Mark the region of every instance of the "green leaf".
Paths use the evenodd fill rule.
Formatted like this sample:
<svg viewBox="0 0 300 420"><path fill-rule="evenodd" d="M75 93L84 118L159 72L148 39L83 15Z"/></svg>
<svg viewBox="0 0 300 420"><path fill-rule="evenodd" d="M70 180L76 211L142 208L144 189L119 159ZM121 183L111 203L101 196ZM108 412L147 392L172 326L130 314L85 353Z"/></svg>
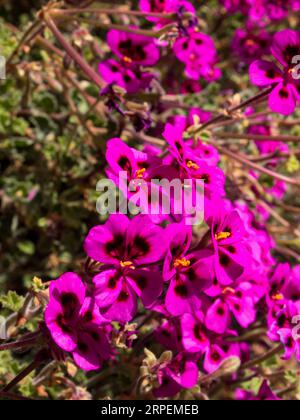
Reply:
<svg viewBox="0 0 300 420"><path fill-rule="evenodd" d="M24 242L20 242L17 244L17 248L23 253L30 256L34 255L35 251L35 245L30 241L22 241Z"/></svg>
<svg viewBox="0 0 300 420"><path fill-rule="evenodd" d="M10 291L4 296L0 296L0 302L5 309L8 309L14 312L18 312L23 306L24 302L24 297L20 296L14 291Z"/></svg>
<svg viewBox="0 0 300 420"><path fill-rule="evenodd" d="M20 118L13 118L12 121L12 129L14 133L19 135L21 136L25 136L27 128L28 128L28 124L24 119Z"/></svg>
<svg viewBox="0 0 300 420"><path fill-rule="evenodd" d="M287 171L290 173L294 173L298 171L299 171L300 167L300 163L298 159L295 155L291 155L286 165L287 165Z"/></svg>
<svg viewBox="0 0 300 420"><path fill-rule="evenodd" d="M241 385L241 388L246 390L249 391L254 392L252 393L256 394L258 393L263 381L262 378L258 377L256 377L254 378L248 382L245 383Z"/></svg>

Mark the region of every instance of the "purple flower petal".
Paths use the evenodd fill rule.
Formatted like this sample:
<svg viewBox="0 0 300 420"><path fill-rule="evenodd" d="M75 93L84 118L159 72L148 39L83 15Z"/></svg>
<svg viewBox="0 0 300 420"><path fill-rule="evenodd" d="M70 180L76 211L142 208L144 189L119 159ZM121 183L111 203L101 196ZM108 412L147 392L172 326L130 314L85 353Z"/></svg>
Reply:
<svg viewBox="0 0 300 420"><path fill-rule="evenodd" d="M268 86L273 84L282 82L283 78L283 74L276 65L270 62L263 60L257 60L251 64L249 72L251 81L254 85L259 86Z"/></svg>
<svg viewBox="0 0 300 420"><path fill-rule="evenodd" d="M113 304L117 299L121 291L123 281L120 274L117 270L109 270L101 273L94 277L93 282L95 286L95 297L97 304L100 308L104 308L109 306Z"/></svg>
<svg viewBox="0 0 300 420"><path fill-rule="evenodd" d="M269 97L269 106L273 112L277 112L283 115L289 115L293 113L296 107L296 99L295 99L293 86L290 84L286 84L280 83L274 88Z"/></svg>
<svg viewBox="0 0 300 420"><path fill-rule="evenodd" d="M300 54L300 38L298 32L291 30L287 29L276 33L274 36L273 44L271 48L272 52L275 57L282 65L286 67L290 67L293 57L294 57Z"/></svg>

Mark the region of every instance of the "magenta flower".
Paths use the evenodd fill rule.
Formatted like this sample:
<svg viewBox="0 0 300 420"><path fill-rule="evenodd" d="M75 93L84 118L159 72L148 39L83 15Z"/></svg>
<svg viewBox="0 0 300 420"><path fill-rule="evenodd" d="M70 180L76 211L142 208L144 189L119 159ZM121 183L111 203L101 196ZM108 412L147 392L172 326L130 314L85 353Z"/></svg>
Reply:
<svg viewBox="0 0 300 420"><path fill-rule="evenodd" d="M272 86L273 89L269 97L269 105L272 111L287 115L293 113L296 107L296 103L300 101L300 87L299 80L296 80L295 69L297 62L293 62L294 57L300 54L300 40L299 35L296 31L288 30L284 30L275 34L271 50L273 55L281 65L282 69L271 62L263 60L255 61L250 67L250 78L253 84L260 86Z"/></svg>
<svg viewBox="0 0 300 420"><path fill-rule="evenodd" d="M213 67L217 61L217 52L213 41L211 37L194 29L189 29L186 36L178 38L173 47L174 53L179 60L185 64L185 75L189 78L197 81L201 76L210 81L215 80L221 76L221 72Z"/></svg>
<svg viewBox="0 0 300 420"><path fill-rule="evenodd" d="M288 360L295 354L298 362L300 362L300 340L299 327L297 327L297 323L299 326L299 308L290 300L283 308L277 312L275 320L271 326L268 332L269 338L273 341L279 342L279 341L283 344L285 351L283 358L284 360Z"/></svg>
<svg viewBox="0 0 300 420"><path fill-rule="evenodd" d="M300 7L299 0L220 0L225 7L229 13L233 13L240 12L247 16L251 22L259 26L266 25L271 20L279 21L287 17L289 11L297 11Z"/></svg>
<svg viewBox="0 0 300 420"><path fill-rule="evenodd" d="M204 361L204 368L208 373L212 373L219 369L224 362L230 358L235 357L240 358L241 356L240 346L236 343L231 343L227 341L225 335L224 337L215 339L211 344L208 350L206 351ZM228 334L227 337L232 336L232 334Z"/></svg>
<svg viewBox="0 0 300 420"><path fill-rule="evenodd" d="M196 263L190 260L187 261L194 265L193 266L179 270L175 277L171 280L169 288L166 295L165 305L168 310L172 315L177 316L187 312L191 312L198 308L201 303L201 292L207 288L208 288L212 280L212 273L209 262L208 265L203 258L203 260Z"/></svg>
<svg viewBox="0 0 300 420"><path fill-rule="evenodd" d="M140 0L139 4L141 11L145 12L145 13L149 12L154 13L177 13L182 8L185 12L195 13L195 9L189 1L185 0ZM150 21L155 22L160 26L170 23L170 21L166 19L155 17L150 16L146 18Z"/></svg>
<svg viewBox="0 0 300 420"><path fill-rule="evenodd" d="M291 302L297 309L300 314L300 287L299 283L300 275L300 270L298 265L292 269L288 263L284 264L278 264L275 269L271 272L268 287L266 300L268 307L268 325L272 325L276 320L278 316L278 312L285 308Z"/></svg>
<svg viewBox="0 0 300 420"><path fill-rule="evenodd" d="M191 59L191 55L196 54L199 56L199 60L212 61L215 57L216 51L214 43L211 37L201 32L199 32L193 29L189 29L189 37L181 37L175 42L174 47L174 52L177 58L181 61L185 63Z"/></svg>
<svg viewBox="0 0 300 420"><path fill-rule="evenodd" d="M144 66L151 66L155 64L159 59L160 55L159 50L152 38L141 35L124 32L117 30L112 30L108 32L107 41L113 53L121 59L128 64L138 64Z"/></svg>
<svg viewBox="0 0 300 420"><path fill-rule="evenodd" d="M168 281L176 275L177 270L180 266L180 261L187 260L186 256L188 252L191 245L192 239L192 228L182 223L170 224L166 229L166 235L169 239L169 245L164 264L163 271L164 280ZM188 266L188 262L186 265Z"/></svg>
<svg viewBox="0 0 300 420"><path fill-rule="evenodd" d="M147 186L148 191L151 191L151 188L157 189L158 192L162 192L162 188L158 187L156 188L151 181L155 179L164 179L171 180L174 178L178 178L176 170L163 162L159 157L152 153L145 153L131 148L120 139L116 138L110 140L107 144L107 150L106 157L109 167L106 172L108 176L117 186L122 192L127 199L133 199L137 192L143 193L143 185ZM162 215L161 203L158 203L158 207L156 210L156 203L151 203L155 208L150 210L150 204L147 196L144 201L148 204L144 209L144 202L135 204L140 205L145 213L152 214L153 220L155 211ZM126 173L127 179L119 176L122 171ZM129 191L128 186L130 182L132 190Z"/></svg>
<svg viewBox="0 0 300 420"><path fill-rule="evenodd" d="M199 373L198 368L196 362L193 357L186 354L182 352L177 355L172 361L168 363L164 366L159 369L157 376L159 387L153 391L154 395L159 398L171 397L177 394L180 390L185 388L187 389L191 388L197 384L198 380Z"/></svg>
<svg viewBox="0 0 300 420"><path fill-rule="evenodd" d="M243 3L246 3L245 0L220 0L220 1L229 13L235 13L243 10Z"/></svg>
<svg viewBox="0 0 300 420"><path fill-rule="evenodd" d="M120 172L127 172L128 182L139 179L148 180L154 179L158 168L164 165L161 159L151 154L144 153L130 147L119 138L115 138L108 141L107 146L106 159L110 168L107 171L108 176L115 181L119 180L119 176ZM164 167L163 169L168 169Z"/></svg>
<svg viewBox="0 0 300 420"><path fill-rule="evenodd" d="M180 322L179 318L170 318L163 322L155 329L154 334L154 339L161 345L165 348L174 352L178 352L184 350L181 339ZM170 314L166 314L166 316L170 317Z"/></svg>
<svg viewBox="0 0 300 420"><path fill-rule="evenodd" d="M97 303L103 316L109 320L118 321L122 323L131 321L137 312L137 296L141 299L143 304L146 308L150 308L158 298L162 292L163 282L160 272L138 269L134 269L131 265L122 269L106 270L95 276L93 280L95 287L94 295ZM126 262L123 264L126 266Z"/></svg>
<svg viewBox="0 0 300 420"><path fill-rule="evenodd" d="M118 214L116 215L111 215L108 221L102 226L97 226L91 229L85 240L84 246L86 252L89 257L104 264L119 268L130 267L135 267L135 268L157 262L164 257L166 250L166 242L164 229L151 223L148 216L142 215L137 216L130 221L125 215Z"/></svg>
<svg viewBox="0 0 300 420"><path fill-rule="evenodd" d="M235 335L230 331L226 331L222 338L208 330L204 322L204 316L202 312L197 311L192 314L184 314L181 320L182 340L183 346L188 353L204 355L204 367L207 372L211 373L218 369L225 360L233 356L240 357L241 355L240 349L238 344L229 342L226 338Z"/></svg>
<svg viewBox="0 0 300 420"><path fill-rule="evenodd" d="M199 311L193 314L184 314L181 319L182 340L183 346L186 351L190 353L198 353L203 354L210 349L210 340L211 334L207 329L204 323L204 315Z"/></svg>
<svg viewBox="0 0 300 420"><path fill-rule="evenodd" d="M199 108L190 108L187 116L181 115L176 115L169 118L168 117L168 121L171 125L175 126L173 125L179 126L181 131L184 131L195 123L194 119L199 117L199 122L203 124L203 123L207 122L211 117L212 119L212 113Z"/></svg>
<svg viewBox="0 0 300 420"><path fill-rule="evenodd" d="M162 278L158 272L138 269L146 267L161 260L166 252L165 231L152 223L148 216L140 215L130 221L125 215L110 215L109 220L102 226L97 226L91 229L84 243L85 251L90 258L103 264L105 270L94 278L94 283L96 287L95 296L98 305L107 318L126 322L132 319L137 310L137 295L141 298L146 307L150 307L162 292Z"/></svg>
<svg viewBox="0 0 300 420"><path fill-rule="evenodd" d="M141 71L139 67L130 64L128 65L123 62L119 62L113 59L108 59L108 60L101 62L98 69L101 76L108 84L116 84L121 87L125 89L129 93L135 93L143 89L147 89L154 77L153 73Z"/></svg>
<svg viewBox="0 0 300 420"><path fill-rule="evenodd" d="M180 93L184 94L187 93L197 93L202 91L202 87L199 81L189 79L184 81L183 81L180 85L179 89Z"/></svg>
<svg viewBox="0 0 300 420"><path fill-rule="evenodd" d="M181 152L185 150L191 155L192 153L198 160L205 161L207 165L211 166L215 166L219 163L220 159L219 153L215 147L209 144L203 142L199 139L196 143L193 139L189 139L184 142L180 140L177 144L177 148ZM199 118L199 122L203 124L209 120L212 116L211 113L198 108L191 108L187 117L181 115L172 117L168 120L172 126L176 127L178 132L182 133L186 131L189 127L193 126L195 122L194 118ZM172 136L173 138L172 130L170 130L169 134L165 130L165 135L167 140L172 146L174 151L176 147L172 142ZM176 155L177 159L178 157L177 153Z"/></svg>
<svg viewBox="0 0 300 420"><path fill-rule="evenodd" d="M264 54L269 54L271 37L265 30L262 30L257 33L251 29L243 29L239 28L236 32L233 39L232 44L232 50L235 55L246 64L250 64L255 60L260 59Z"/></svg>
<svg viewBox="0 0 300 420"><path fill-rule="evenodd" d="M232 319L231 314L235 317L236 321L244 328L248 328L256 319L255 301L251 292L251 284L242 283L235 289L229 287L225 288L221 296L217 298L213 304L211 305L206 314L205 323L207 328L219 334L223 334L227 331L231 324Z"/></svg>
<svg viewBox="0 0 300 420"><path fill-rule="evenodd" d="M169 145L169 152L178 170L182 181L188 179L203 180L206 198L211 199L214 197L221 197L225 195L224 187L225 181L225 177L222 170L215 166L210 166L204 159L200 159L194 151L193 148L188 147L183 140L183 132L184 130L182 126L167 124L166 125L163 135ZM169 160L165 162L171 162Z"/></svg>
<svg viewBox="0 0 300 420"><path fill-rule="evenodd" d="M217 282L215 286L219 283L225 286L240 278L245 271L251 257L245 243L245 228L242 220L237 210L229 212L224 211L220 208L215 210L215 215L208 219L208 223L211 228L211 233L212 243L215 254L214 263L216 278Z"/></svg>
<svg viewBox="0 0 300 420"><path fill-rule="evenodd" d="M71 353L77 365L84 370L95 370L100 368L104 360L108 360L110 356L110 349L105 326L107 323L101 315L97 306L94 300L86 296L86 289L80 277L73 273L66 273L57 280L50 283L50 300L45 312L45 321L52 338L58 346L67 352Z"/></svg>
<svg viewBox="0 0 300 420"><path fill-rule="evenodd" d="M298 266L293 267L288 278L288 281L286 281L284 286L282 290L282 292L286 299L289 300L293 301L294 303L298 308L300 314L300 265L296 265Z"/></svg>
<svg viewBox="0 0 300 420"><path fill-rule="evenodd" d="M300 9L300 5L299 0L265 0L265 9L266 13L271 20L278 20L278 21L283 19L287 16L289 12L294 11L296 11Z"/></svg>
<svg viewBox="0 0 300 420"><path fill-rule="evenodd" d="M190 312L199 307L201 299L201 292L211 286L213 278L212 267L211 268L212 261L211 260L212 254L206 251L188 252L191 242L192 233L190 229L183 224L171 224L166 230L166 234L170 239L169 250L164 265L164 279L170 281L170 285L167 292L165 302L167 310L173 315L182 315L183 313Z"/></svg>

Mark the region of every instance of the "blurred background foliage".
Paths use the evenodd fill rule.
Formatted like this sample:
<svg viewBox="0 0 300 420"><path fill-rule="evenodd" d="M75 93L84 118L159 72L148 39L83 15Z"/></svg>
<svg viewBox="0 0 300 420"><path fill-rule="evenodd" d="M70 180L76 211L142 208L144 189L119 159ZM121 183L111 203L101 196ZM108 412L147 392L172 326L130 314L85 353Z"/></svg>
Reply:
<svg viewBox="0 0 300 420"><path fill-rule="evenodd" d="M96 193L95 187L101 173L104 138L102 129L108 125L106 119L89 112L90 106L83 96L73 87L58 81L55 73L59 64L45 49L34 47L24 61L20 60L17 66L7 68L7 81L0 80L0 196L1 203L0 236L0 290L13 289L21 293L28 286L35 275L47 280L55 278L64 271L78 268L82 255L82 241L89 227L99 222L95 207ZM44 1L21 1L1 2L0 39L0 53L8 58L16 46L22 34L15 25L18 21L18 28L26 28L33 18L36 10ZM98 89L86 82L84 89L91 99L98 96ZM86 123L79 123L78 118L86 119Z"/></svg>

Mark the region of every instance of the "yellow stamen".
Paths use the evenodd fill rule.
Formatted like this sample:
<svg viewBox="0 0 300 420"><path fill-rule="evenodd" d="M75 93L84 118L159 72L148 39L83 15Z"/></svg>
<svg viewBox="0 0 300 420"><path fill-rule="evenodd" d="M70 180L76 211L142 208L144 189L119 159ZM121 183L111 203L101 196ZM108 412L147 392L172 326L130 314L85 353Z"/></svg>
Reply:
<svg viewBox="0 0 300 420"><path fill-rule="evenodd" d="M227 287L223 289L222 294L225 294L230 293L235 294L235 290L233 288Z"/></svg>
<svg viewBox="0 0 300 420"><path fill-rule="evenodd" d="M126 56L124 56L123 59L124 62L130 64L132 63L132 59Z"/></svg>
<svg viewBox="0 0 300 420"><path fill-rule="evenodd" d="M176 259L174 263L174 267L176 268L183 267L189 267L191 263L191 261L186 259L187 258L183 258L181 259Z"/></svg>
<svg viewBox="0 0 300 420"><path fill-rule="evenodd" d="M141 179L141 177L142 179L146 170L145 168L141 168L143 169L139 169L136 174L137 178Z"/></svg>
<svg viewBox="0 0 300 420"><path fill-rule="evenodd" d="M187 167L191 169L198 170L199 168L199 166L195 163L193 161L189 160L187 163Z"/></svg>
<svg viewBox="0 0 300 420"><path fill-rule="evenodd" d="M289 75L294 78L296 78L298 74L297 71L297 67L293 67L295 68L290 68L288 71Z"/></svg>
<svg viewBox="0 0 300 420"><path fill-rule="evenodd" d="M255 41L251 39L248 39L245 44L247 44L245 45L251 47L256 45Z"/></svg>
<svg viewBox="0 0 300 420"><path fill-rule="evenodd" d="M272 294L272 299L276 301L280 301L284 299L284 297L281 293L277 293L273 295Z"/></svg>
<svg viewBox="0 0 300 420"><path fill-rule="evenodd" d="M120 266L123 268L129 268L133 270L135 270L135 267L131 261L120 261Z"/></svg>
<svg viewBox="0 0 300 420"><path fill-rule="evenodd" d="M217 241L229 238L231 235L231 233L229 232L220 232L215 234L215 238Z"/></svg>

